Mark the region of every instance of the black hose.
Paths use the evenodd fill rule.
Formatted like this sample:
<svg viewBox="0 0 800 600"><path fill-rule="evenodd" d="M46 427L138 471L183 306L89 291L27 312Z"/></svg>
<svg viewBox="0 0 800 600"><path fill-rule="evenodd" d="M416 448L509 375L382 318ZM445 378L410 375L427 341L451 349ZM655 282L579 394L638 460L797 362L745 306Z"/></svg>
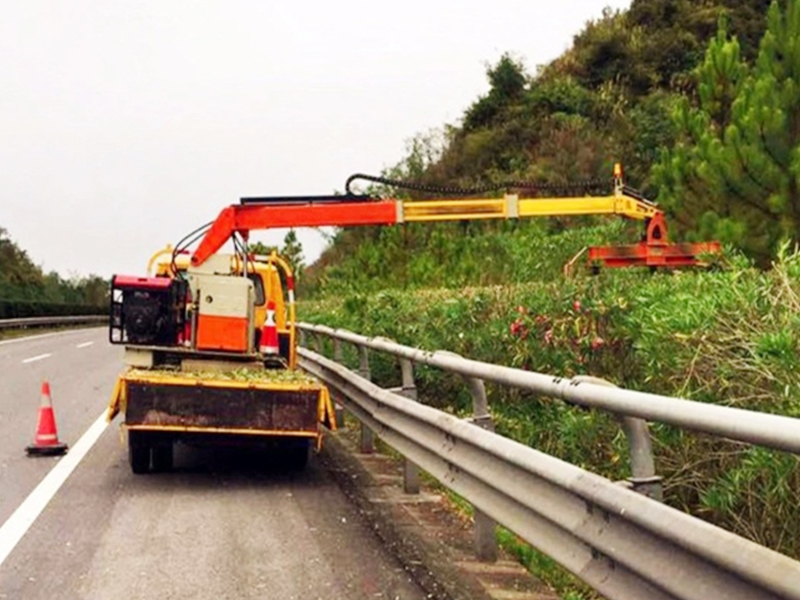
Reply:
<svg viewBox="0 0 800 600"><path fill-rule="evenodd" d="M197 228L185 236L178 242L173 250L170 266L174 276L179 276L176 264L177 255L197 241L214 224L214 220Z"/></svg>
<svg viewBox="0 0 800 600"><path fill-rule="evenodd" d="M346 195L354 194L350 187L354 181L361 180L397 188L427 193L457 196L466 196L507 189L521 189L535 191L585 190L609 185L609 181L605 179L597 179L566 183L550 183L512 180L498 183L467 187L443 186L398 180L377 176L355 173L346 180L345 187Z"/></svg>

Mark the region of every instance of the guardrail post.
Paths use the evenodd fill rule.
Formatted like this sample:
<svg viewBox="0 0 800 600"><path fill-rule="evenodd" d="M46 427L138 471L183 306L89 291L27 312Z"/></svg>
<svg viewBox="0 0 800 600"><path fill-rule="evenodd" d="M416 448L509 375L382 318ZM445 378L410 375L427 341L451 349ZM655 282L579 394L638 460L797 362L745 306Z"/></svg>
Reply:
<svg viewBox="0 0 800 600"><path fill-rule="evenodd" d="M400 393L405 397L416 401L418 398L417 390L414 379L413 364L409 359L400 359L400 364L402 376L402 389ZM403 478L404 492L408 494L418 494L420 491L420 470L418 466L405 457L404 461Z"/></svg>
<svg viewBox="0 0 800 600"><path fill-rule="evenodd" d="M478 559L484 562L496 562L498 557L498 551L496 535L496 522L487 515L476 508L474 512L475 529L474 536L475 551ZM471 392L473 403L473 415L472 422L483 429L494 432L495 428L489 410L484 381L478 378L464 377Z"/></svg>
<svg viewBox="0 0 800 600"><path fill-rule="evenodd" d="M652 449L652 445L647 422L639 418L623 416L620 420L624 431L629 443L629 447L632 476L628 480L633 490L658 501L663 501L662 478L656 474Z"/></svg>
<svg viewBox="0 0 800 600"><path fill-rule="evenodd" d="M371 375L369 361L369 351L367 347L363 346L358 346L359 352L359 367L357 371L360 376L366 379L371 380Z"/></svg>
<svg viewBox="0 0 800 600"><path fill-rule="evenodd" d="M374 451L374 433L362 421L360 428L360 452L366 454L372 454ZM371 382L371 376L369 362L368 348L364 346L359 346L359 365L358 374Z"/></svg>
<svg viewBox="0 0 800 600"><path fill-rule="evenodd" d="M413 363L407 359L400 359L401 372L402 376L402 395L416 401L418 398L417 389L415 384Z"/></svg>
<svg viewBox="0 0 800 600"><path fill-rule="evenodd" d="M334 408L336 423L338 428L344 428L345 424L344 419L344 408L342 404L342 400L340 395L332 391L334 398ZM332 338L333 348L333 360L342 365L343 359L342 343L340 339L334 337Z"/></svg>
<svg viewBox="0 0 800 600"><path fill-rule="evenodd" d="M496 562L498 558L498 548L496 534L496 521L475 507L474 512L474 520L475 526L474 535L475 555L481 562ZM488 409L488 403L484 381L478 378L461 375L469 389L473 403L473 416L470 421L475 425L488 431L495 432L495 427ZM457 354L447 351L439 351L436 353L455 357L464 358Z"/></svg>
<svg viewBox="0 0 800 600"><path fill-rule="evenodd" d="M629 445L629 457L632 475L627 481L632 490L658 501L663 501L662 478L656 474L651 439L647 422L640 418L617 415ZM609 387L617 387L612 383L602 379L589 376L577 376L572 379L578 383L589 383Z"/></svg>
<svg viewBox="0 0 800 600"><path fill-rule="evenodd" d="M313 342L313 348L316 353L322 354L322 342L321 335L317 332L313 332L312 336Z"/></svg>
<svg viewBox="0 0 800 600"><path fill-rule="evenodd" d="M303 328L299 328L298 326L297 330L299 337L299 345L302 347L307 347L307 333L305 329Z"/></svg>

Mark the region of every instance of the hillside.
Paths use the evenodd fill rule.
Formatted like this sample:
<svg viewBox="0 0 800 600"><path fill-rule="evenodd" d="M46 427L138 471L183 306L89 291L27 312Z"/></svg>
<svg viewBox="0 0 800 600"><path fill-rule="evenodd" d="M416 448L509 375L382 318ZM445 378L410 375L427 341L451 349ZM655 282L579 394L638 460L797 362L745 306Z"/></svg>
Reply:
<svg viewBox="0 0 800 600"><path fill-rule="evenodd" d="M668 212L673 238L718 239L741 249L766 267L784 238L796 239L794 185L779 171L798 139L775 139L776 150L735 143L760 117L746 107L766 77L792 79L794 65L781 63L780 47L789 48L797 32L782 26L782 15L775 4L770 44L760 46L770 4L764 0L706 0L699 2L664 0L635 0L627 12L607 12L575 36L573 46L558 59L530 74L522 63L507 54L487 70L488 92L472 102L458 123L415 136L408 144L408 154L384 175L436 185L461 186L516 180L563 184L593 180L609 181L613 162L624 163L627 182L660 202ZM459 259L450 264L440 251L434 261L459 270L463 249L454 238L512 233L524 243L550 232L560 232L593 222L589 220L551 219L545 224L490 225L478 224L383 230L339 231L331 247L306 274L305 293L345 288L357 273L359 283L378 279L401 287L442 282L435 270L420 267L417 255L431 244L452 245ZM776 122L759 126L780 135L787 120L800 119L800 98L791 97L775 108ZM475 269L452 279L452 285L487 283L484 269ZM749 180L752 172L767 173L758 186ZM629 227L628 239L635 240L639 231ZM743 107L740 115L731 109L734 103ZM616 241L618 230L614 228L608 241ZM573 253L585 245L576 240ZM513 277L524 280L528 275L524 272Z"/></svg>

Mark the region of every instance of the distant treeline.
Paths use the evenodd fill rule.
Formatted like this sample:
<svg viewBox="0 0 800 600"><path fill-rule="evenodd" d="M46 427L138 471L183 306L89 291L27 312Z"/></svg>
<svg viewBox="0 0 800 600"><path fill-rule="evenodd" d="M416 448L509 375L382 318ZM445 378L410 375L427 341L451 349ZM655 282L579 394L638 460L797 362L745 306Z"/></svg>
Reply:
<svg viewBox="0 0 800 600"><path fill-rule="evenodd" d="M0 318L19 318L39 316L50 316L96 314L104 312L108 305L108 282L99 276L65 279L55 272L45 273L31 261L26 252L18 247L8 236L7 231L0 226Z"/></svg>

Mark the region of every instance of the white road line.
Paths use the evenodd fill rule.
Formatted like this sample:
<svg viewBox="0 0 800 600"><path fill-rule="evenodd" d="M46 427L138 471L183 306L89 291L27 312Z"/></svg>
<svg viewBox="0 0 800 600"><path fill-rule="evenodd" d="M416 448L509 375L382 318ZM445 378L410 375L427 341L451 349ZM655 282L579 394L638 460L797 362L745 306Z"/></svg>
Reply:
<svg viewBox="0 0 800 600"><path fill-rule="evenodd" d="M21 363L25 364L41 360L49 357L53 355L50 353L46 353L22 360Z"/></svg>
<svg viewBox="0 0 800 600"><path fill-rule="evenodd" d="M5 560L58 491L63 484L100 437L108 425L105 410L96 421L92 424L70 451L53 468L0 528L0 567Z"/></svg>
<svg viewBox="0 0 800 600"><path fill-rule="evenodd" d="M85 348L94 344L94 342L90 341L91 342L86 342L76 345L76 348L81 349L81 348Z"/></svg>

